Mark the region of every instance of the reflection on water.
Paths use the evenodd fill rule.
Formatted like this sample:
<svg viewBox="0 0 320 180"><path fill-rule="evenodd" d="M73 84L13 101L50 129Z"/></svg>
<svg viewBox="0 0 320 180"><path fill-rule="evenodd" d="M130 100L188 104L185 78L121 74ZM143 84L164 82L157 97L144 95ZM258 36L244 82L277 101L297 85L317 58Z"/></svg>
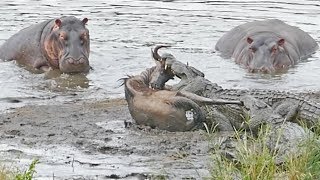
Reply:
<svg viewBox="0 0 320 180"><path fill-rule="evenodd" d="M46 84L48 89L55 91L61 91L59 92L65 91L77 89L89 88L89 81L86 77L85 75L70 75L62 74L61 76L47 80Z"/></svg>
<svg viewBox="0 0 320 180"><path fill-rule="evenodd" d="M62 73L58 70L53 70L46 73L45 74L45 78L50 85L48 88L51 90L55 89L55 91L63 91L75 89L85 89L89 87L89 80L86 76L86 74L60 74Z"/></svg>
<svg viewBox="0 0 320 180"><path fill-rule="evenodd" d="M0 44L19 30L34 23L64 15L73 15L79 18L87 17L91 40L91 52L90 57L91 65L94 69L85 77L69 76L65 75L59 76L40 74L33 74L17 66L12 62L0 62L0 79L2 90L0 98L11 97L32 97L41 98L56 95L63 101L69 100L73 98L103 98L119 96L123 96L123 88L118 88L120 84L117 80L127 75L136 74L153 65L149 49L157 44L169 44L174 47L165 50L174 54L176 58L195 67L204 72L207 79L218 83L224 87L245 88L287 89L301 91L306 89L319 90L320 64L320 54L318 50L308 61L299 64L284 74L272 75L250 74L230 60L222 59L213 49L216 41L227 31L236 26L249 21L270 18L278 18L291 25L297 26L309 33L319 43L320 35L320 18L319 1L303 0L258 1L252 0L243 1L237 0L210 1L200 0L158 1L114 0L107 1L101 0L59 1L45 0L41 1L33 0L2 0L0 4ZM1 105L0 101L0 107L9 107L10 104Z"/></svg>

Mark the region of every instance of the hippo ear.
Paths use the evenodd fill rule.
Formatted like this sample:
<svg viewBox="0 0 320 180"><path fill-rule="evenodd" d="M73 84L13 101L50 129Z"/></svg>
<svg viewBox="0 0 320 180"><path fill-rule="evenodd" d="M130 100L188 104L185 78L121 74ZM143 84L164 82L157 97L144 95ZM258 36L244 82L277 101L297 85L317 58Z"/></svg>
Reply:
<svg viewBox="0 0 320 180"><path fill-rule="evenodd" d="M286 42L285 41L282 37L279 41L278 39L278 42L277 42L279 46L284 46L282 45Z"/></svg>
<svg viewBox="0 0 320 180"><path fill-rule="evenodd" d="M55 26L56 26L60 28L62 23L60 19L56 19L55 22Z"/></svg>
<svg viewBox="0 0 320 180"><path fill-rule="evenodd" d="M88 21L88 18L84 18L82 21L82 22L85 26Z"/></svg>
<svg viewBox="0 0 320 180"><path fill-rule="evenodd" d="M253 39L249 37L247 37L247 41L250 45L253 41Z"/></svg>

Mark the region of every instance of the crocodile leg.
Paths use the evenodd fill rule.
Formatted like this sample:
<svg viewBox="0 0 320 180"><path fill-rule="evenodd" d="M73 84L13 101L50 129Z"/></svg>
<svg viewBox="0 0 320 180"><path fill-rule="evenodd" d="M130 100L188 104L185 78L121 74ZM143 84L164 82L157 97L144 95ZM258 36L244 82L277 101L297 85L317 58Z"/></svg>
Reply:
<svg viewBox="0 0 320 180"><path fill-rule="evenodd" d="M280 103L279 106L277 103L274 107L275 111L274 109L273 114L275 114L278 116L276 117L270 116L270 118L269 122L276 123L282 122L283 120L288 121L295 122L296 120L297 114L298 116L299 107L298 103L289 100L285 100L285 101ZM279 121L279 117L280 116L284 119Z"/></svg>

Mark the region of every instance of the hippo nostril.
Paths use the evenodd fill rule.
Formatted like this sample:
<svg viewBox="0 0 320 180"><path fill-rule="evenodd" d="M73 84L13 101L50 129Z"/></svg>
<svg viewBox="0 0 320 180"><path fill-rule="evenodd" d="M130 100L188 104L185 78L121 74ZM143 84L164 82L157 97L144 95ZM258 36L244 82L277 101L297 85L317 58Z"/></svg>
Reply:
<svg viewBox="0 0 320 180"><path fill-rule="evenodd" d="M84 58L80 58L79 62L78 60L79 64L83 64L85 62Z"/></svg>
<svg viewBox="0 0 320 180"><path fill-rule="evenodd" d="M86 60L84 59L86 58L73 59L75 58L67 58L67 62L70 64L76 65L83 64L84 64Z"/></svg>
<svg viewBox="0 0 320 180"><path fill-rule="evenodd" d="M75 63L74 59L70 58L69 57L68 61L70 64L74 64Z"/></svg>
<svg viewBox="0 0 320 180"><path fill-rule="evenodd" d="M256 71L252 68L248 68L248 72L250 73L254 73Z"/></svg>
<svg viewBox="0 0 320 180"><path fill-rule="evenodd" d="M272 72L271 69L270 69L266 67L263 67L259 69L259 72L264 73L268 73Z"/></svg>

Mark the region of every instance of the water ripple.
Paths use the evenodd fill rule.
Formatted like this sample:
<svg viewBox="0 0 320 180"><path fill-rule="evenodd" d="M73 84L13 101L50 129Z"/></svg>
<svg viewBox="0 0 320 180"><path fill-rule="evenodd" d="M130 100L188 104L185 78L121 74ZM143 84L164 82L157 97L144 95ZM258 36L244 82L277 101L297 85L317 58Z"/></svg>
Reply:
<svg viewBox="0 0 320 180"><path fill-rule="evenodd" d="M123 89L118 87L120 82L116 81L128 74L136 74L153 65L149 49L157 44L170 44L172 48L165 50L174 54L176 58L197 68L204 72L209 80L219 83L224 87L249 88L261 88L303 91L307 89L320 90L319 76L320 58L319 50L309 61L298 64L287 73L275 76L267 76L248 73L243 69L230 60L222 59L218 53L214 53L213 48L218 39L227 31L236 26L249 21L271 18L281 19L291 25L297 26L309 33L320 43L320 17L319 2L312 0L282 0L278 1L236 0L165 0L161 1L135 0L85 0L59 1L45 0L41 1L33 0L19 0L15 1L3 0L0 4L0 44L19 30L37 22L66 15L73 15L79 18L88 17L91 41L91 64L94 69L87 75L86 86L81 85L77 86L72 78L54 78L50 80L46 79L44 75L32 74L10 62L0 62L0 80L3 91L0 98L9 97L22 97L31 96L35 97L48 96L52 93L60 95L71 94L76 94L76 96L62 96L69 100L73 98L107 98L113 96L123 96ZM64 88L70 83L71 88Z"/></svg>

